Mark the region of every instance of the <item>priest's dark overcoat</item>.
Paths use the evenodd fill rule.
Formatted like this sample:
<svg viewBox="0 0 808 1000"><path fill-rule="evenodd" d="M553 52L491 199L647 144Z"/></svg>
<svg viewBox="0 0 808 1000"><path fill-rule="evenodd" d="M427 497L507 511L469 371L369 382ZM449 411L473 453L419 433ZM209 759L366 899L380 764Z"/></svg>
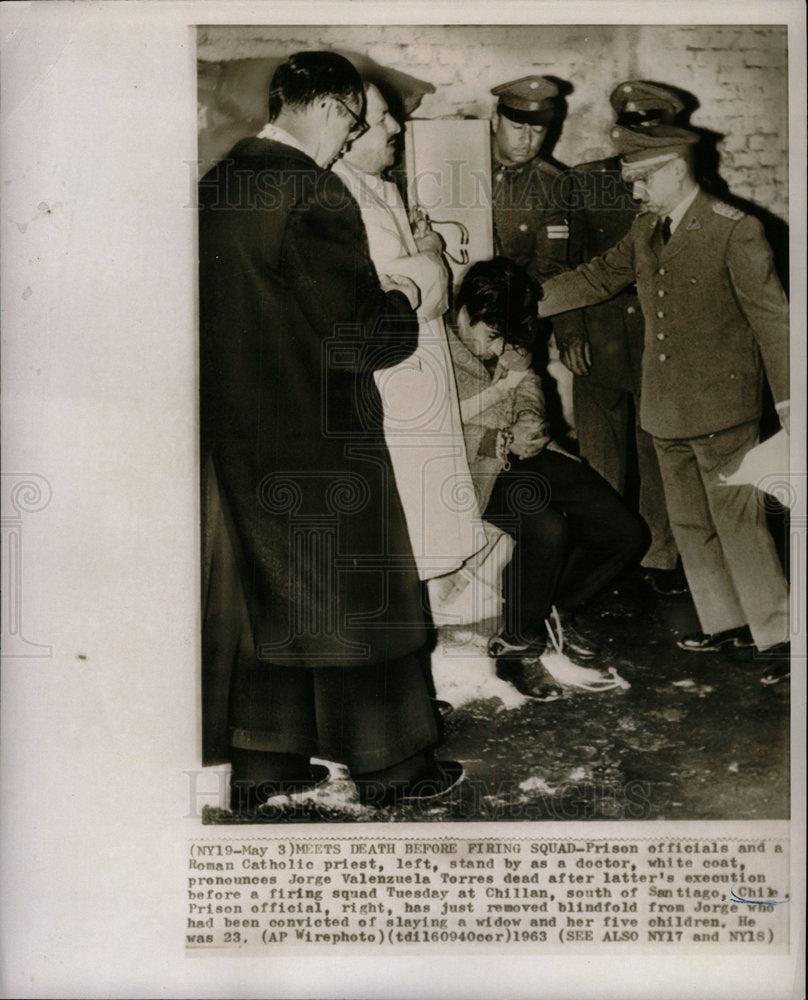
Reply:
<svg viewBox="0 0 808 1000"><path fill-rule="evenodd" d="M242 141L200 181L200 398L203 552L203 735L205 764L227 759L227 700L232 663L246 642L259 660L305 668L364 665L397 659L419 648L425 640L418 578L382 432L382 410L372 371L398 363L417 347L417 320L404 293L383 293L370 258L359 209L338 177L292 146L262 138Z"/></svg>

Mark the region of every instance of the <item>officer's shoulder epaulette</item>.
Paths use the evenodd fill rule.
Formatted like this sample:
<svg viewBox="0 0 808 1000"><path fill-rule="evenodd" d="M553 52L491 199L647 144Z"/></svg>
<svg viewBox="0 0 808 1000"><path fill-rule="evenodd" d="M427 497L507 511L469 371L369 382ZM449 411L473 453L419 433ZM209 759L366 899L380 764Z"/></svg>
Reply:
<svg viewBox="0 0 808 1000"><path fill-rule="evenodd" d="M741 210L722 201L717 201L712 203L712 211L717 214L733 221L739 221L744 218L746 214Z"/></svg>
<svg viewBox="0 0 808 1000"><path fill-rule="evenodd" d="M536 158L533 162L540 170L554 177L559 176L565 172L554 165L542 159Z"/></svg>

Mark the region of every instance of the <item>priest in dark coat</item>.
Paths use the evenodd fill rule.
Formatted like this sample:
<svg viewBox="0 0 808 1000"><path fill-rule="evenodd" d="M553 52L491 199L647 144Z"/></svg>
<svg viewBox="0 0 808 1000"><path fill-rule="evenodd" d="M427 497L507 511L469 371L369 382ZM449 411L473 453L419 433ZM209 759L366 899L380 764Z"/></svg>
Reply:
<svg viewBox="0 0 808 1000"><path fill-rule="evenodd" d="M350 138L363 132L364 90L352 64L334 53L304 52L290 58L277 69L270 88L269 123L257 138L242 141L200 181L201 460L203 475L203 677L204 763L232 762L232 806L251 809L273 794L308 787L317 777L310 764L311 755L347 763L364 800L436 772L429 750L438 734L419 654L426 638L417 573L382 431L382 410L372 372L404 360L417 346L417 287L405 277L375 276L358 207L340 180L327 169Z"/></svg>

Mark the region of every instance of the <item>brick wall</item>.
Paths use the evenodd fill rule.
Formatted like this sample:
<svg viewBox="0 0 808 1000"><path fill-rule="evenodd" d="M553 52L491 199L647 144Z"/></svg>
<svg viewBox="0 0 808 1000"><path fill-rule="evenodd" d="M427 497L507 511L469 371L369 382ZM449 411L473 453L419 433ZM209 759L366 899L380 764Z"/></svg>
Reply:
<svg viewBox="0 0 808 1000"><path fill-rule="evenodd" d="M553 76L569 85L567 118L553 155L563 163L574 164L609 154L608 129L613 119L607 97L616 82L641 77L672 85L693 94L698 104L690 119L695 126L719 133L720 173L734 195L752 201L784 220L788 215L787 88L787 34L782 26L488 25L456 26L343 25L339 26L210 26L199 29L200 84L202 140L218 131L220 144L240 131L247 135L264 105L265 95L257 88L254 63L234 64L229 60L277 59L304 48L327 48L369 56L373 61L435 85L436 92L425 96L416 113L420 118L462 113L478 117L489 117L494 101L488 90L500 82L531 73ZM228 74L221 73L225 61L232 67ZM218 82L226 75L226 87Z"/></svg>

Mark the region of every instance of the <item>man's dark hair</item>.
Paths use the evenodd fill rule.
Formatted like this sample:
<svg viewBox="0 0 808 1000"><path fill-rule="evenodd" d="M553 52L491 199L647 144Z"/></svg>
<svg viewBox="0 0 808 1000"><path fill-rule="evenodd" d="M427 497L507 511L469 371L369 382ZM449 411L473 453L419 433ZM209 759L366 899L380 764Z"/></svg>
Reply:
<svg viewBox="0 0 808 1000"><path fill-rule="evenodd" d="M363 86L357 70L349 60L337 53L325 51L303 51L290 56L275 69L270 85L268 107L268 121L275 121L283 107L304 107L326 97L334 97L344 100L357 100L362 106L364 98Z"/></svg>
<svg viewBox="0 0 808 1000"><path fill-rule="evenodd" d="M530 349L538 333L537 304L539 296L536 287L525 271L511 260L503 257L496 257L491 260L476 262L464 276L455 301L457 312L465 305L471 325L482 321L495 330L511 345Z"/></svg>

